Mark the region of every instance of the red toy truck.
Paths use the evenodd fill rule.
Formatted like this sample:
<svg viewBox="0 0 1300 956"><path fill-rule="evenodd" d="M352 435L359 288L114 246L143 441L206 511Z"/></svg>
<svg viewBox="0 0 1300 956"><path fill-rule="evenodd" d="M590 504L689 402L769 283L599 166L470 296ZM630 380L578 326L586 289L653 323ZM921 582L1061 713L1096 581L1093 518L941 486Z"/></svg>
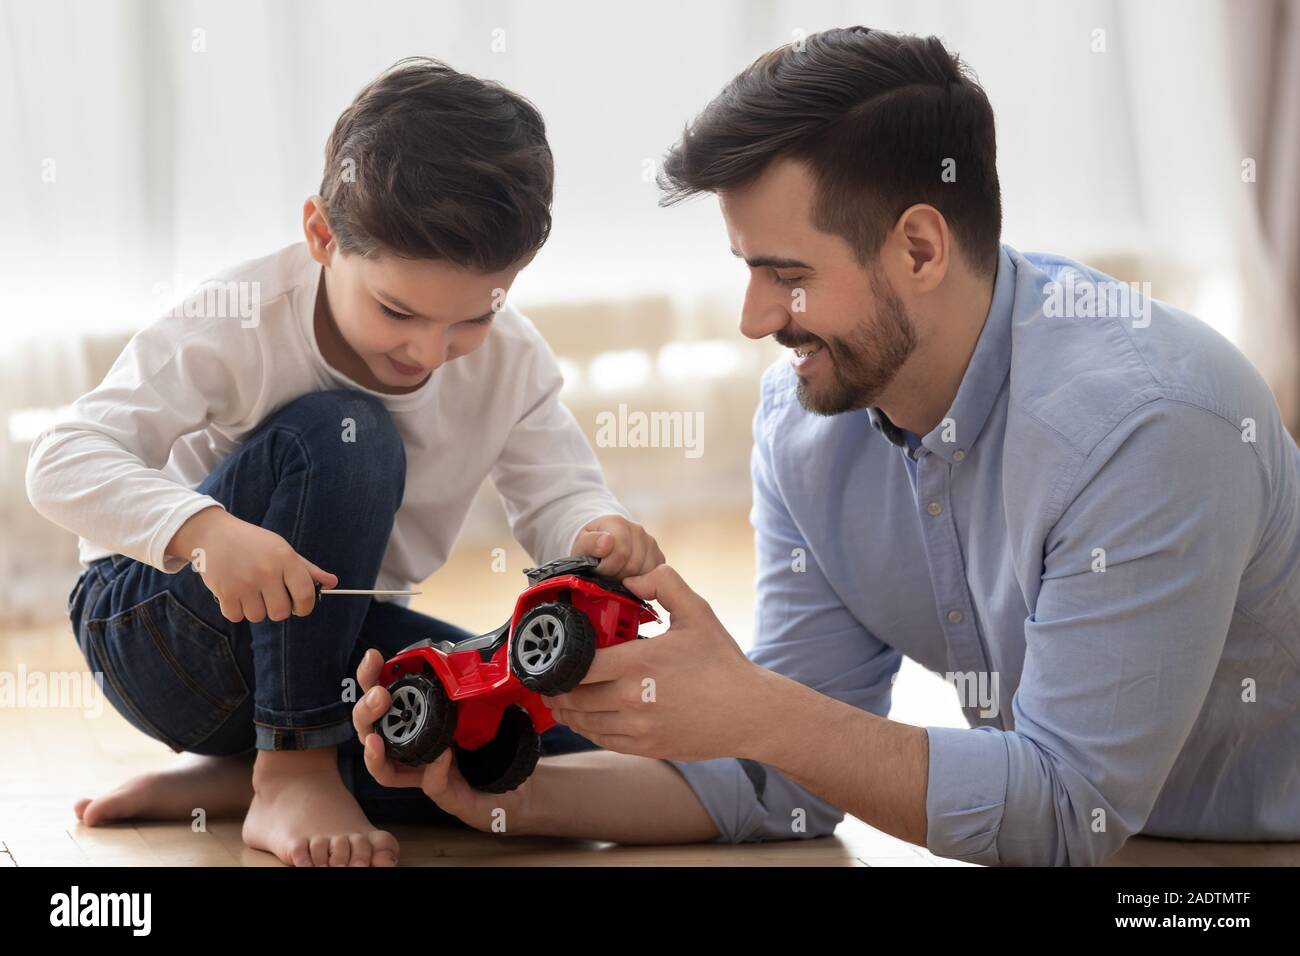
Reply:
<svg viewBox="0 0 1300 956"><path fill-rule="evenodd" d="M638 639L640 624L660 621L658 614L619 582L596 574L597 558L578 555L524 571L531 585L518 598L512 618L496 630L458 642L423 640L407 647L385 663L380 680L392 695L392 707L375 726L393 760L413 766L433 762L449 745L454 747L458 769L470 785L482 791L500 793L515 789L531 775L539 756L538 735L556 724L540 695L554 696L574 689L586 674L597 649Z"/></svg>

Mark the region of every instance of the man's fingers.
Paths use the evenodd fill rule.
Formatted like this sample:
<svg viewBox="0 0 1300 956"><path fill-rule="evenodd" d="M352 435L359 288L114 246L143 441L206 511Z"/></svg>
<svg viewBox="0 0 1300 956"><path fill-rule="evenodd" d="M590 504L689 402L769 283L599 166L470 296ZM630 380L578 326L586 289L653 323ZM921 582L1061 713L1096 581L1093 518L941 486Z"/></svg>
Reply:
<svg viewBox="0 0 1300 956"><path fill-rule="evenodd" d="M587 674L581 679L580 686L597 684L616 680L630 673L639 678L643 675L638 672L646 669L640 662L644 660L643 655L648 651L650 642L633 640L622 644L605 647L597 650Z"/></svg>
<svg viewBox="0 0 1300 956"><path fill-rule="evenodd" d="M627 706L621 697L620 683L613 680L606 680L598 683L581 684L572 691L552 697L543 697L543 701L554 713L559 710L586 712L615 711Z"/></svg>
<svg viewBox="0 0 1300 956"><path fill-rule="evenodd" d="M711 610L708 604L686 584L679 574L670 565L664 564L645 574L624 579L623 584L639 597L646 601L657 600L673 617Z"/></svg>
<svg viewBox="0 0 1300 956"><path fill-rule="evenodd" d="M365 765L373 778L383 786L394 788L420 788L424 775L423 770L404 767L386 759L383 742L379 735L374 733L363 739Z"/></svg>
<svg viewBox="0 0 1300 956"><path fill-rule="evenodd" d="M363 696L352 709L353 723L359 738L364 742L369 735L374 732L374 724L384 716L391 707L391 696L384 687L374 687Z"/></svg>
<svg viewBox="0 0 1300 956"><path fill-rule="evenodd" d="M384 660L382 655L376 648L370 648L365 653L359 664L357 672L357 678L363 692L368 691L378 683Z"/></svg>
<svg viewBox="0 0 1300 956"><path fill-rule="evenodd" d="M617 734L627 732L627 721L624 715L616 711L584 712L559 710L555 715L556 721L585 736L596 734Z"/></svg>

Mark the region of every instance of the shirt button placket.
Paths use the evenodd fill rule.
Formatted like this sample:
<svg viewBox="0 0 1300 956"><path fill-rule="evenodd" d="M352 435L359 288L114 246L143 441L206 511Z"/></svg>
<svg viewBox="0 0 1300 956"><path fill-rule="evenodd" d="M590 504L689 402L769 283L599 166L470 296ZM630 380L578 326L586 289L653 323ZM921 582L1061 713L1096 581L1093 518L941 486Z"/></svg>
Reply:
<svg viewBox="0 0 1300 956"><path fill-rule="evenodd" d="M936 600L946 623L944 629L952 663L964 671L979 673L989 669L982 645L965 611L970 603L960 548L951 514L951 466L932 455L924 455L918 465L918 500L925 501L924 536Z"/></svg>

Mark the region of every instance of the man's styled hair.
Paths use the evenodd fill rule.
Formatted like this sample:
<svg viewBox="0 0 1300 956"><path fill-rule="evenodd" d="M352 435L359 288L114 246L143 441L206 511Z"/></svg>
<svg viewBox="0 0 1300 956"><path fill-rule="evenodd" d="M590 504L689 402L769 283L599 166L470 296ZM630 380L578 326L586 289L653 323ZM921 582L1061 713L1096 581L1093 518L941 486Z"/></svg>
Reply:
<svg viewBox="0 0 1300 956"><path fill-rule="evenodd" d="M983 275L995 274L999 253L1001 213L993 109L972 72L936 38L898 35L860 27L827 30L763 55L730 82L686 129L680 142L668 152L659 179L665 207L700 192L715 192L749 184L777 157L799 159L809 167L816 185L812 220L817 229L846 238L864 265L876 254L901 213L912 204L926 203L941 211L972 269Z"/></svg>
<svg viewBox="0 0 1300 956"><path fill-rule="evenodd" d="M364 88L339 118L326 144L324 178L320 189L331 228L343 252L371 257L389 254L405 258L445 260L483 273L499 271L536 253L546 241L551 227L554 167L542 117L532 103L496 83L465 75L434 59L415 57L403 59Z"/></svg>

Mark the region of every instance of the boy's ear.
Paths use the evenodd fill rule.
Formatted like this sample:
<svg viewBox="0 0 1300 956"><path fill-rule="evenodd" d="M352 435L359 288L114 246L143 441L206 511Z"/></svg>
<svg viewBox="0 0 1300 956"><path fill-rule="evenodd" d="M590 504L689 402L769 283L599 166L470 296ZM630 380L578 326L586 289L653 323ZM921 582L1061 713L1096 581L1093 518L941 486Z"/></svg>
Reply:
<svg viewBox="0 0 1300 956"><path fill-rule="evenodd" d="M310 254L321 265L329 267L334 249L334 237L329 225L328 217L323 198L314 194L305 201L303 212L303 222L304 234Z"/></svg>

